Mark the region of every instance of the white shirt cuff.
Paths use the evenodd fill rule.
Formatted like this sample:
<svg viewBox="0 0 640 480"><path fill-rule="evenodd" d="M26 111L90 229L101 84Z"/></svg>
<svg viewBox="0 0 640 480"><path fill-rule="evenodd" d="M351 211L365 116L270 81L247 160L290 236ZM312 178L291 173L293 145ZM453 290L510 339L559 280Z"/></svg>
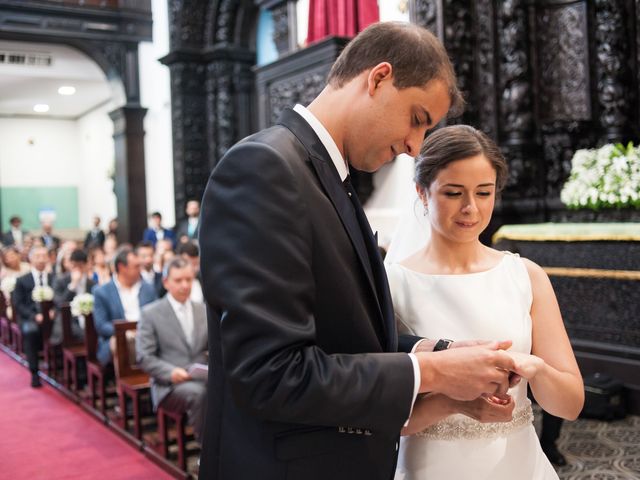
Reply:
<svg viewBox="0 0 640 480"><path fill-rule="evenodd" d="M413 394L410 411L409 413L409 417L403 426L407 426L409 422L413 408L419 392L421 377L420 372L420 368L419 363L417 357L412 353L408 353L409 356L412 362L414 371L414 387ZM413 351L415 349L415 345L414 347Z"/></svg>

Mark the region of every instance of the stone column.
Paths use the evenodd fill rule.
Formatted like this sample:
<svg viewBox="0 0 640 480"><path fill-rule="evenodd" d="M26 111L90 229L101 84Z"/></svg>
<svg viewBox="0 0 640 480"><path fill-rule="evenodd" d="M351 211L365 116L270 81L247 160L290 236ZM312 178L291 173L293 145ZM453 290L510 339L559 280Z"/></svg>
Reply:
<svg viewBox="0 0 640 480"><path fill-rule="evenodd" d="M144 136L143 122L147 109L135 104L129 104L117 109L109 113L114 125L115 169L115 184L114 189L117 199L118 223L119 240L134 243L142 239L147 217L145 175Z"/></svg>

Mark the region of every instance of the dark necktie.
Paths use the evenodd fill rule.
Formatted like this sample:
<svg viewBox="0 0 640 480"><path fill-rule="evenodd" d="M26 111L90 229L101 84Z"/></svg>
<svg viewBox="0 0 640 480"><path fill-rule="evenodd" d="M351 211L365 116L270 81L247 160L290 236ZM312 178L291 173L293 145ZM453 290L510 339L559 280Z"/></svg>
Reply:
<svg viewBox="0 0 640 480"><path fill-rule="evenodd" d="M41 271L39 274L39 286L43 287L44 285L44 275Z"/></svg>
<svg viewBox="0 0 640 480"><path fill-rule="evenodd" d="M356 192L350 180L350 176L347 176L343 183L345 190L351 201L359 225L366 250L368 259L368 264L366 267L374 280L375 289L379 304L384 318L393 318L393 313L386 299L385 289L387 289L386 276L378 248L377 243ZM385 333L380 338L383 344L385 344ZM390 341L388 331L386 341ZM385 325L384 331L387 330Z"/></svg>

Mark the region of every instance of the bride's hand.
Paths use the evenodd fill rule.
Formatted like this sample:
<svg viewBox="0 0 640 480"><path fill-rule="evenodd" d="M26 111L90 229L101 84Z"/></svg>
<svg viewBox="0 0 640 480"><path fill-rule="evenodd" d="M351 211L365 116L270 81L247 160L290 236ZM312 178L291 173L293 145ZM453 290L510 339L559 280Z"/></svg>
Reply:
<svg viewBox="0 0 640 480"><path fill-rule="evenodd" d="M507 351L506 353L512 357L515 364L515 368L514 372L518 375L526 379L530 380L536 376L544 367L545 363L543 359L537 356L513 351Z"/></svg>
<svg viewBox="0 0 640 480"><path fill-rule="evenodd" d="M507 394L499 396L492 395L479 397L471 401L462 401L458 402L458 408L459 412L482 423L503 422L507 422L512 420L513 412L515 405L513 398Z"/></svg>

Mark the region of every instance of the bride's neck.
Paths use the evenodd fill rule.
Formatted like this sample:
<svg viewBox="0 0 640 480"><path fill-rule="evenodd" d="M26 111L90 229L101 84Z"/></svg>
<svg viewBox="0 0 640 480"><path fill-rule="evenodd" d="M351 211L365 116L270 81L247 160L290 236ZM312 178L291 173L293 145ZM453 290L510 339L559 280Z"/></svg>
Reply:
<svg viewBox="0 0 640 480"><path fill-rule="evenodd" d="M425 260L432 265L445 273L467 273L476 271L479 269L484 269L487 258L487 248L478 240L466 243L455 243L434 234L424 252Z"/></svg>

